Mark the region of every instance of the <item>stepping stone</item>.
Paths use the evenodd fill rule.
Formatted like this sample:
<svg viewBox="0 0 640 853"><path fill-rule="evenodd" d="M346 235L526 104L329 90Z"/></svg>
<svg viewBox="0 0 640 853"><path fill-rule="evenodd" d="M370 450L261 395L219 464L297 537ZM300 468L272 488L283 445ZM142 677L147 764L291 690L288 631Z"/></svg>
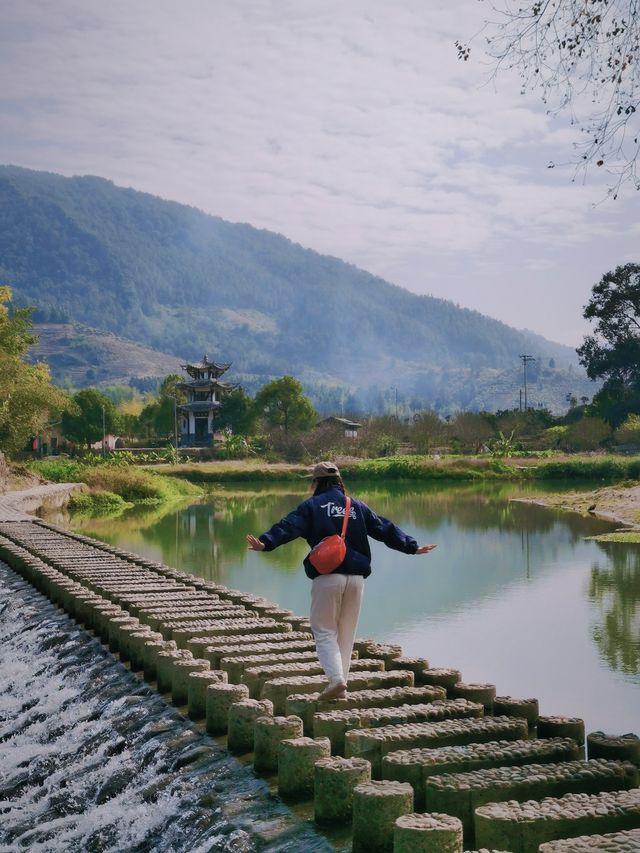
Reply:
<svg viewBox="0 0 640 853"><path fill-rule="evenodd" d="M460 818L464 827L465 841L474 841L474 812L477 807L490 803L508 800L534 800L546 797L559 797L571 793L593 794L608 791L626 790L638 786L638 773L632 765L602 760L587 761L583 760L553 764L530 764L521 766L486 769L464 773L433 776L426 780L425 797L426 811L442 811Z"/></svg>
<svg viewBox="0 0 640 853"><path fill-rule="evenodd" d="M415 723L364 730L356 729L346 733L345 757L364 757L372 763L372 778L380 778L382 758L387 754L396 750L420 747L437 747L507 739L514 740L527 738L527 722L520 718L501 717L465 720L448 720L436 723Z"/></svg>
<svg viewBox="0 0 640 853"><path fill-rule="evenodd" d="M531 800L523 803L514 801L488 804L477 809L475 820L476 842L479 846L506 848L514 853L538 853L539 846L545 842L598 833L603 834L624 830L640 828L640 787L628 791L608 792L594 795L582 794L568 794L559 798L546 798L540 801Z"/></svg>
<svg viewBox="0 0 640 853"><path fill-rule="evenodd" d="M409 782L413 785L416 809L424 809L425 797L425 781L436 775L446 773L459 773L499 766L516 766L535 763L542 764L578 760L583 756L575 741L569 738L554 738L556 739L499 740L486 743L474 743L462 746L431 748L418 748L390 752L382 759L382 778L398 781Z"/></svg>

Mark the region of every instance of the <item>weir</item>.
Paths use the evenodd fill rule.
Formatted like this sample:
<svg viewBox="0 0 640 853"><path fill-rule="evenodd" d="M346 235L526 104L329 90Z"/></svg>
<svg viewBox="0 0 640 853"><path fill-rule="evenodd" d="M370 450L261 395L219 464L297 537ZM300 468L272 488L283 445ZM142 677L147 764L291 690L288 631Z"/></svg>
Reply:
<svg viewBox="0 0 640 853"><path fill-rule="evenodd" d="M427 657L405 658L400 647L364 639L356 642L347 698L322 703L318 695L324 684L307 620L261 598L221 585L23 515L0 513L0 559L102 642L138 676L214 737L223 737L233 753L253 762L257 773L274 778L283 801L311 802L318 826L352 825L352 850L463 852L474 846L512 852L563 849L561 840L580 837L587 846L566 849L636 849L640 826L640 740L634 735L585 734L581 719L540 716L536 699L498 696L495 686L466 683L457 669L431 669Z"/></svg>

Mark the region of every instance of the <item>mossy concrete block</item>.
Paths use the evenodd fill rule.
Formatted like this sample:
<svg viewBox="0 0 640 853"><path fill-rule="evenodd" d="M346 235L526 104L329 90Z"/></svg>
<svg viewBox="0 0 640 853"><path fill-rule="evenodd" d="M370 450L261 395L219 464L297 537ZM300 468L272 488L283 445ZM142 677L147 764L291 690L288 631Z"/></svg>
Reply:
<svg viewBox="0 0 640 853"><path fill-rule="evenodd" d="M361 718L359 712L354 710L346 710L342 711L325 712L314 715L313 732L315 737L325 737L331 742L331 755L343 756L345 747L345 736L347 731L361 727Z"/></svg>
<svg viewBox="0 0 640 853"><path fill-rule="evenodd" d="M606 834L600 834L548 842L541 845L538 853L637 853L640 849L640 828Z"/></svg>
<svg viewBox="0 0 640 853"><path fill-rule="evenodd" d="M156 640L162 639L160 634L156 633L145 627L130 635L129 640L129 653L131 670L135 673L144 669L144 649L145 643Z"/></svg>
<svg viewBox="0 0 640 853"><path fill-rule="evenodd" d="M355 758L347 759L340 757L328 757L316 761L314 768L314 817L317 822L323 824L340 824L350 822L352 818L353 792L357 785L371 781L371 767L367 760Z"/></svg>
<svg viewBox="0 0 640 853"><path fill-rule="evenodd" d="M446 698L446 691L439 687L392 687L373 690L360 690L348 692L344 699L325 701L319 701L319 693L313 693L309 695L294 694L286 699L286 713L294 713L303 718L305 729L305 734L315 734L313 727L313 718L316 713L327 712L335 710L347 710L378 707L383 708L412 704L426 704Z"/></svg>
<svg viewBox="0 0 640 853"><path fill-rule="evenodd" d="M328 684L325 675L318 676L275 678L265 682L262 692L262 697L272 699L276 713L284 713L286 699L295 694L307 694L318 693ZM414 687L414 676L412 672L403 670L398 671L350 672L348 680L348 691L376 690L392 687ZM363 664L363 660L355 663Z"/></svg>
<svg viewBox="0 0 640 853"><path fill-rule="evenodd" d="M215 625L211 624L206 628L206 636L221 637L233 635L240 633L250 634L269 633L275 633L283 631L283 625L271 619L218 619ZM175 630L185 629L188 634L191 630L185 623L163 623L160 629L164 636L167 631L170 633ZM190 633L191 637L204 635L204 633L198 634L197 628ZM185 641L190 637L185 637Z"/></svg>
<svg viewBox="0 0 640 853"><path fill-rule="evenodd" d="M170 693L172 689L173 677L173 665L176 660L193 660L191 654L185 650L171 649L158 652L156 659L156 674L157 688L160 693Z"/></svg>
<svg viewBox="0 0 640 853"><path fill-rule="evenodd" d="M536 734L538 738L564 738L568 737L573 738L579 746L584 746L585 742L585 727L584 720L580 718L555 715L550 716L539 716L536 729Z"/></svg>
<svg viewBox="0 0 640 853"><path fill-rule="evenodd" d="M534 764L478 770L465 773L434 776L426 779L425 794L426 810L431 811L444 811L457 817L462 821L466 840L472 841L474 837L473 815L476 808L491 802L502 802L508 800L522 801L556 797L571 793L583 793L590 794L634 788L638 782L638 774L633 765L616 762L583 760L553 764Z"/></svg>
<svg viewBox="0 0 640 853"><path fill-rule="evenodd" d="M284 631L280 633L244 635L231 635L220 638L212 638L204 645L205 652L197 655L201 657L206 657L210 661L212 668L219 669L222 657L250 654L246 649L259 645L267 645L274 648L282 647L292 642L301 641L306 641L310 648L316 648L312 637L308 634L303 632L291 632ZM195 653L190 644L197 643L203 643L206 638L192 638L186 646Z"/></svg>
<svg viewBox="0 0 640 853"><path fill-rule="evenodd" d="M582 756L576 743L567 737L545 740L529 740L499 741L484 743L473 743L462 746L431 748L417 748L390 752L382 759L382 778L411 783L414 789L415 809L424 809L425 795L425 781L433 776L444 773L459 773L499 766L513 766L536 763L550 763L577 760Z"/></svg>
<svg viewBox="0 0 640 853"><path fill-rule="evenodd" d="M208 685L206 692L206 729L209 734L216 735L226 734L228 730L229 710L233 703L249 698L248 688L244 685L234 685L223 683Z"/></svg>
<svg viewBox="0 0 640 853"><path fill-rule="evenodd" d="M336 710L314 714L313 727L314 736L328 736L332 744L332 754L344 755L346 732L356 728L375 728L412 722L420 722L462 718L480 718L484 714L482 705L460 699L456 700L436 700L435 702L386 708L364 708L344 711Z"/></svg>
<svg viewBox="0 0 640 853"><path fill-rule="evenodd" d="M493 706L496 695L496 686L489 684L481 684L457 682L451 689L449 695L453 698L461 698L480 703L484 706L485 713L490 714L493 712Z"/></svg>
<svg viewBox="0 0 640 853"><path fill-rule="evenodd" d="M538 853L539 845L549 841L593 834L606 834L640 827L640 787L628 791L608 792L594 795L582 794L568 794L559 798L546 798L540 801L492 803L476 809L475 826L477 845L506 849L516 853Z"/></svg>
<svg viewBox="0 0 640 853"><path fill-rule="evenodd" d="M199 670L196 669L190 672L187 679L187 697L188 715L190 719L195 720L206 718L206 695L209 684L225 683L226 674L209 670L208 661L204 661L208 666Z"/></svg>
<svg viewBox="0 0 640 853"><path fill-rule="evenodd" d="M237 754L249 753L254 751L254 738L255 722L258 717L273 716L273 704L268 700L258 700L247 698L234 703L229 707L228 718L228 739L227 746L230 751Z"/></svg>
<svg viewBox="0 0 640 853"><path fill-rule="evenodd" d="M401 646L393 644L383 644L370 639L357 639L354 643L354 650L358 653L359 657L378 658L385 662L385 668L389 668L390 663L402 655L402 650Z"/></svg>
<svg viewBox="0 0 640 853"><path fill-rule="evenodd" d="M284 739L279 743L278 764L278 791L281 797L288 799L312 799L314 790L314 764L320 759L330 757L331 753L331 745L329 739L324 737L310 738L302 736L296 738Z"/></svg>
<svg viewBox="0 0 640 853"><path fill-rule="evenodd" d="M526 719L530 729L536 727L539 719L539 701L535 698L517 698L509 696L496 696L493 703L493 712L494 716L501 716L522 717Z"/></svg>
<svg viewBox="0 0 640 853"><path fill-rule="evenodd" d="M266 667L291 663L312 665L319 668L319 663L316 651L307 649L300 651L286 651L267 653L234 657L223 657L220 662L220 668L228 674L229 682L238 683L242 681L245 670L257 667Z"/></svg>
<svg viewBox="0 0 640 853"><path fill-rule="evenodd" d="M640 768L640 739L637 735L630 733L622 735L608 735L600 731L590 733L587 737L587 758L606 758L614 760L628 761Z"/></svg>
<svg viewBox="0 0 640 853"><path fill-rule="evenodd" d="M146 681L151 682L157 680L157 663L158 655L162 652L177 649L175 642L162 639L152 639L144 642L143 657L143 667L144 677Z"/></svg>
<svg viewBox="0 0 640 853"><path fill-rule="evenodd" d="M287 717L281 716L263 716L256 719L254 733L254 768L260 772L277 772L278 768L279 747L281 740L303 737L302 722L299 717L291 716Z"/></svg>
<svg viewBox="0 0 640 853"><path fill-rule="evenodd" d="M398 818L395 823L393 853L462 853L463 845L463 830L461 822L455 817L447 814L436 813L424 814L411 813Z"/></svg>
<svg viewBox="0 0 640 853"><path fill-rule="evenodd" d="M413 671L416 683L419 683L419 676L424 670L430 668L429 661L425 658L421 657L405 656L401 655L393 658L385 662L385 669L390 670L399 669Z"/></svg>
<svg viewBox="0 0 640 853"><path fill-rule="evenodd" d="M119 651L119 628L126 626L133 626L139 628L140 624L138 620L126 615L124 616L116 616L109 618L107 628L109 650L114 653Z"/></svg>
<svg viewBox="0 0 640 853"><path fill-rule="evenodd" d="M282 640L274 642L262 641L252 643L231 645L220 658L219 665L221 669L228 662L235 659L249 657L256 657L269 658L278 655L294 653L315 652L316 648L314 640L306 638L284 642Z"/></svg>
<svg viewBox="0 0 640 853"><path fill-rule="evenodd" d="M451 696L454 685L461 682L461 672L456 669L439 667L441 668L423 669L416 679L416 683L443 687L447 691L447 695Z"/></svg>
<svg viewBox="0 0 640 853"><path fill-rule="evenodd" d="M252 698L261 698L263 687L266 682L273 679L293 677L297 675L306 676L320 675L324 672L319 662L315 656L312 660L299 663L295 661L254 666L246 668L243 674L243 682L249 687ZM384 665L381 660L362 659L352 661L352 672L369 677L375 675L376 671L381 672Z"/></svg>
<svg viewBox="0 0 640 853"><path fill-rule="evenodd" d="M209 671L209 661L193 659L190 652L185 651L188 656L183 659L175 659L172 665L172 702L176 705L180 706L188 704L188 696L189 678L192 673Z"/></svg>
<svg viewBox="0 0 640 853"><path fill-rule="evenodd" d="M393 849L395 823L398 818L413 811L413 792L411 786L405 783L386 781L371 781L355 786L353 798L353 853L392 853Z"/></svg>
<svg viewBox="0 0 640 853"><path fill-rule="evenodd" d="M372 763L372 775L374 779L380 778L382 758L388 753L402 749L425 747L431 748L493 741L501 739L517 740L527 738L527 725L526 720L506 717L490 718L476 719L456 719L437 722L412 723L364 730L358 729L347 732L345 740L345 753L347 757L364 757Z"/></svg>

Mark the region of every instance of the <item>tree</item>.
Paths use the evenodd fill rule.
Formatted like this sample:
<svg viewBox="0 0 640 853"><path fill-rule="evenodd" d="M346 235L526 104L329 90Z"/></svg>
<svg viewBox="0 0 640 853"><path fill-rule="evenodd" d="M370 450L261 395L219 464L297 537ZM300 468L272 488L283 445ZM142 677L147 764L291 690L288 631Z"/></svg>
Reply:
<svg viewBox="0 0 640 853"><path fill-rule="evenodd" d="M224 394L221 404L216 414L216 422L222 428L230 428L235 434L248 435L253 434L257 418L254 402L241 387Z"/></svg>
<svg viewBox="0 0 640 853"><path fill-rule="evenodd" d="M459 412L450 423L449 429L453 439L464 451L478 452L482 447L493 436L493 431L488 420L482 414L470 412Z"/></svg>
<svg viewBox="0 0 640 853"><path fill-rule="evenodd" d="M269 425L280 427L287 433L291 431L303 431L310 428L315 423L317 416L315 410L308 398L304 395L301 383L290 376L285 376L280 379L268 383L260 389L255 399L256 411L262 414Z"/></svg>
<svg viewBox="0 0 640 853"><path fill-rule="evenodd" d="M568 447L573 450L594 450L602 444L610 435L610 427L602 418L596 417L585 417L570 425L565 435L565 442Z"/></svg>
<svg viewBox="0 0 640 853"><path fill-rule="evenodd" d="M524 90L540 91L543 103L547 104L551 112L570 111L572 125L577 125L585 139L576 144L577 166L585 169L592 164L607 169L611 176L610 192L615 198L622 183L629 181L640 190L640 178L637 172L638 143L637 112L640 96L640 29L639 8L636 0L525 0L517 3L502 0L499 4L489 3L498 18L487 23L483 32L486 37L488 53L495 62L495 70L518 69ZM456 42L459 58L468 60L470 45ZM584 118L577 114L584 108Z"/></svg>
<svg viewBox="0 0 640 853"><path fill-rule="evenodd" d="M435 412L426 410L418 413L414 415L411 431L411 437L415 446L417 451L423 453L429 453L431 449L436 443L442 439L444 428L443 422Z"/></svg>
<svg viewBox="0 0 640 853"><path fill-rule="evenodd" d="M0 287L0 448L7 456L19 451L31 436L37 435L52 418L53 414L60 411L70 404L69 397L51 383L49 370L46 364L40 363L33 365L26 364L23 359L30 346L37 342L37 337L31 333L31 308L16 309L11 306L11 290L7 287Z"/></svg>
<svg viewBox="0 0 640 853"><path fill-rule="evenodd" d="M72 399L77 408L76 413L68 412L63 413L62 420L62 431L67 439L76 443L89 445L103 439L103 410L104 412L104 432L111 433L116 431L118 424L117 412L112 402L106 397L94 388L86 388L76 393Z"/></svg>
<svg viewBox="0 0 640 853"><path fill-rule="evenodd" d="M640 410L640 265L629 263L605 274L592 290L592 295L583 312L584 318L596 322L594 333L585 337L583 344L577 350L580 362L585 368L590 379L605 379L603 387L593 398L593 408L615 426L622 422L628 413Z"/></svg>

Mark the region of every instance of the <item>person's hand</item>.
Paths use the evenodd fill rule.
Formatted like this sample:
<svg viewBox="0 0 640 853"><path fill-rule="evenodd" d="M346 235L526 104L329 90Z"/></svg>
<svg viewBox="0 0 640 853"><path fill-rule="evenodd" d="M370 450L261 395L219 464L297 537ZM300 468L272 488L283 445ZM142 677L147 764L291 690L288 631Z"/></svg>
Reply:
<svg viewBox="0 0 640 853"><path fill-rule="evenodd" d="M257 551L259 552L264 550L265 546L263 542L255 536L248 534L246 538L248 545L249 550Z"/></svg>
<svg viewBox="0 0 640 853"><path fill-rule="evenodd" d="M428 553L438 546L435 544L426 544L428 545L419 546L414 554L419 555Z"/></svg>

